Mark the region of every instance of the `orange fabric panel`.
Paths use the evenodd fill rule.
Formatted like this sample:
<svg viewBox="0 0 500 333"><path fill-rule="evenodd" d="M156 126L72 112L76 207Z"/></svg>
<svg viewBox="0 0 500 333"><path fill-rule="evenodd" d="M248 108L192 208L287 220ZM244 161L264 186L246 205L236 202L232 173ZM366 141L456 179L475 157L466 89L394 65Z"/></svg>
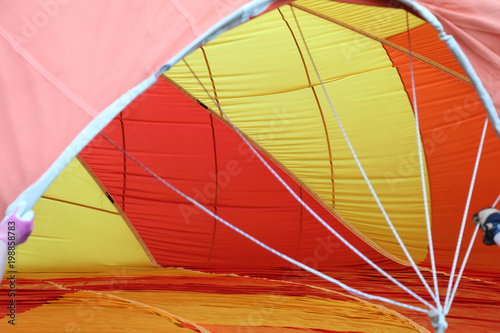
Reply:
<svg viewBox="0 0 500 333"><path fill-rule="evenodd" d="M416 89L421 129L425 150L429 175L433 230L433 234L438 266L444 269L451 267L474 165L477 151L486 114L473 87L429 65L413 59L415 75ZM474 226L471 221L472 214L485 207L492 205L499 193L500 179L494 175L499 174L500 156L500 143L490 125L487 135L469 212L467 217L464 242L469 242ZM500 262L491 260L491 256L498 252L495 248L486 246L478 239L468 263L468 269L486 271L495 276L500 270ZM410 99L412 99L410 66L408 56L390 48L386 48L400 74ZM433 48L425 50L430 58L442 58L441 63L452 63L453 59L443 42L432 42ZM402 168L417 175L418 171L418 158L409 156L402 159ZM419 46L420 42L418 37L423 31L412 31L412 41L416 39L417 49L423 49L424 45ZM404 36L396 36L393 40L401 42ZM447 53L449 59L443 58Z"/></svg>
<svg viewBox="0 0 500 333"><path fill-rule="evenodd" d="M500 10L500 5L498 1L492 0L475 0L447 1L423 0L419 2L432 12L442 24L446 33L450 34L454 37L469 60L492 99L497 111L500 112L500 44L499 41L500 37L500 25L498 22L498 14Z"/></svg>
<svg viewBox="0 0 500 333"><path fill-rule="evenodd" d="M335 330L325 330L302 328L289 328L281 327L259 326L245 326L223 325L206 325L205 323L204 327L212 332L225 333L243 332L262 333L295 333L310 332L329 333L340 332ZM357 332L349 331L351 332L341 331L347 333L359 333Z"/></svg>
<svg viewBox="0 0 500 333"><path fill-rule="evenodd" d="M371 304L350 295L306 285L310 278L304 277L294 283L229 275L206 274L175 269L150 269L144 270L124 269L123 271L94 278L90 272L78 277L62 273L59 279L38 274L25 275L34 279L27 279L26 283L33 286L41 284L51 289L57 288L69 292L65 296L25 313L18 313L16 317L16 328L26 332L43 323L40 332L79 329L86 331L102 330L106 332L115 330L128 331L137 330L140 324L145 331L155 331L163 327L163 331L178 327L202 332L210 327L233 328L237 329L255 328L263 332L268 328L296 329L300 332L318 331L323 332L412 332L419 331L419 326L404 316L398 315L389 309ZM240 288L228 293L220 293L218 288L223 288L222 279L227 286ZM152 281L150 288L145 289L134 281ZM182 291L176 290L176 285L170 290L171 282L176 280L177 286L184 286ZM0 323L0 329L9 328L8 324L3 319ZM190 286L204 286L198 290L190 290ZM310 291L301 294L295 291ZM20 274L20 282L25 278ZM127 280L131 283L121 283ZM140 286L139 291L134 288ZM97 285L100 289L94 290Z"/></svg>
<svg viewBox="0 0 500 333"><path fill-rule="evenodd" d="M432 60L445 67L462 75L467 76L461 65L457 61L447 46L437 36L437 31L428 23L410 30L410 36L405 32L387 39L390 41L409 50L410 46L407 39L410 37L411 45L411 51Z"/></svg>
<svg viewBox="0 0 500 333"><path fill-rule="evenodd" d="M179 320L174 316L169 317L168 314L152 309L145 310L125 302L101 295L97 295L90 292L81 291L76 293L67 294L59 299L50 302L44 305L16 315L15 328L4 319L0 323L0 331L5 332L38 332L42 333L63 332L139 332L143 331L156 332L175 332L179 333L200 332L189 328L190 326Z"/></svg>
<svg viewBox="0 0 500 333"><path fill-rule="evenodd" d="M63 297L53 298L43 306L38 303L28 312L17 312L15 328L24 331L32 331L43 322L45 331L64 331L64 325L71 323L85 331L92 331L99 327L106 332L118 326L122 329L137 329L140 320L143 330L152 331L157 327L189 327L190 322L206 329L215 328L241 330L251 327L266 333L280 321L278 314L288 310L290 315L297 315L307 307L312 315L324 315L325 322L333 323L328 327L321 326L321 322L309 321L308 325L287 324L286 329L321 329L331 331L375 332L382 318L388 326L380 331L408 328L412 331L432 331L427 315L359 299L318 278L291 270L262 271L257 273L252 270L240 271L241 275L204 273L179 269L134 269L124 268L113 272L75 274L71 273L47 274L40 273L18 274L18 282L21 287L34 292L28 297L18 299L18 309L33 303L34 299L46 297L48 291L55 293L59 291ZM500 331L500 321L497 317L498 307L495 296L500 290L497 282L483 280L477 275L474 279L465 278L447 320L453 332L490 331ZM413 304L417 303L373 274L373 270L337 270L325 272L346 282L362 281L364 291L380 294ZM424 294L424 290L411 269L399 269L390 273L419 294ZM339 323L345 322L345 318L353 322L350 330L340 330L335 321L328 322L340 314ZM0 320L0 329L5 330L9 327L5 317ZM7 287L3 283L0 292L4 293ZM444 279L445 274L438 273L440 279ZM267 278L252 278L256 274ZM489 320L476 320L482 316ZM129 321L129 316L137 319ZM136 305L130 301L141 302ZM221 292L226 286L227 292Z"/></svg>
<svg viewBox="0 0 500 333"><path fill-rule="evenodd" d="M496 314L499 310L499 305L497 301L497 296L500 291L497 275L491 276L488 272L484 273L466 271L463 277L450 311L446 318L449 325L449 331L456 332L487 332L500 330L500 320ZM343 281L364 280L363 291L375 294L382 294L394 300L401 301L418 306L419 302L400 292L397 287L389 284L373 275L373 271L360 270L355 272L343 271L331 272L331 275L336 277ZM400 269L390 272L396 279L408 286L419 295L427 295L426 291L412 269L408 268L404 270ZM433 332L429 317L425 314L402 308L389 306L385 303L369 301L371 303L380 304L396 311ZM331 289L329 282L313 277L302 282L313 285ZM449 271L437 273L439 281L447 282ZM440 293L442 302L447 285L443 282L440 286ZM432 281L432 276L430 272L422 272L427 281ZM476 320L479 318L488 318L488 320ZM427 296L425 298L432 302Z"/></svg>

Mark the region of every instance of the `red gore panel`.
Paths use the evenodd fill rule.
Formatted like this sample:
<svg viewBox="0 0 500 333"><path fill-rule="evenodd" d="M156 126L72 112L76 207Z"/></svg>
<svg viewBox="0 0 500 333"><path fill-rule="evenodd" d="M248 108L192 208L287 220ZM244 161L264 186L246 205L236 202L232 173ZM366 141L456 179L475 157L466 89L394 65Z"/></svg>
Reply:
<svg viewBox="0 0 500 333"><path fill-rule="evenodd" d="M366 265L350 250L333 236L298 203L251 152L241 139L232 129L162 78L157 83L136 100L102 132L162 178L201 203L208 209L274 248L315 268L348 267L352 265ZM254 244L189 203L152 176L101 137L97 138L80 154L128 217L159 264L163 266L226 268L259 268L290 267L285 261ZM360 250L375 261L394 264L354 235L282 170L266 157L267 161L314 210Z"/></svg>

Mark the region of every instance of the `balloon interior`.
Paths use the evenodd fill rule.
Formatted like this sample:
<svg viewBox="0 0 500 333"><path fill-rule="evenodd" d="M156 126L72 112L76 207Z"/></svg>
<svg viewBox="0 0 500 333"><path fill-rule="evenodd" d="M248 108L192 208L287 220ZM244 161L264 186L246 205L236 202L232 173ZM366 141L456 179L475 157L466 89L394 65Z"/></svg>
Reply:
<svg viewBox="0 0 500 333"><path fill-rule="evenodd" d="M51 0L0 3L0 146L0 210L8 216L18 209L35 211L33 231L27 242L10 250L1 290L1 330L27 332L141 331L156 332L440 332L492 332L500 330L499 248L482 243L482 233L471 218L481 208L497 206L500 193L499 91L500 51L499 3L494 1L333 1L319 0L269 1L258 0L99 2Z"/></svg>

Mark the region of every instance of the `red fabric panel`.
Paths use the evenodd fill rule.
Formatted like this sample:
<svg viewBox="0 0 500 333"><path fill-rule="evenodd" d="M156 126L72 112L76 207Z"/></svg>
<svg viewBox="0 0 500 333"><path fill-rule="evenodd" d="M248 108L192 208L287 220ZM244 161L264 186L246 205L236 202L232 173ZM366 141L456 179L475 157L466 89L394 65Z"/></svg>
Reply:
<svg viewBox="0 0 500 333"><path fill-rule="evenodd" d="M436 249L437 263L441 268L449 271L453 258L463 214L483 125L487 115L472 86L420 61L413 59L421 130L424 143L431 189L431 200L434 244ZM469 212L467 217L464 241L468 244L474 227L471 221L472 214L485 207L491 206L500 192L500 178L496 176L500 170L500 143L490 125L487 135ZM490 259L498 254L498 248L485 246L478 238L468 263L468 269L480 270L496 276L500 270L500 261ZM439 59L442 64L451 64L454 60L444 43L437 40L428 43L433 47L425 48L428 37L424 37L427 29L416 29L411 32L413 48L432 59ZM410 98L412 98L409 56L386 47L387 51L398 70ZM418 159L407 157L414 174L418 174ZM406 33L388 40L403 44ZM480 231L479 238L483 236ZM449 67L455 68L456 64Z"/></svg>
<svg viewBox="0 0 500 333"><path fill-rule="evenodd" d="M0 52L2 59L0 66L0 139L0 159L5 162L0 165L0 212L4 212L7 206L24 190L38 180L84 127L96 116L122 95L156 72L195 39L232 12L250 1L246 0L216 1L185 1L176 3L155 0L143 1L42 1L24 1L0 2Z"/></svg>
<svg viewBox="0 0 500 333"><path fill-rule="evenodd" d="M367 266L342 244L301 207L283 187L253 155L234 131L160 77L158 82L126 109L104 132L118 144L123 145L121 133L125 134L125 149L160 176L222 217L271 246L316 268ZM185 201L120 153L102 138L97 138L80 154L125 212L159 264L165 266L206 267L222 269L244 267L289 267L287 263L227 228ZM374 250L349 231L281 169L275 166L277 171L308 204L358 248L374 260L387 265L394 264Z"/></svg>
<svg viewBox="0 0 500 333"><path fill-rule="evenodd" d="M49 284L44 281L20 278L16 275L15 287L11 287L10 282L6 279L10 277L8 273L1 282L0 289L1 298L0 296L0 319L7 321L15 318L7 317L11 313L11 309L9 308L11 300L15 300L15 307L14 314L17 315L57 299L65 294L74 292L69 290L63 290ZM8 294L14 291L14 294L10 295ZM18 324L19 324L19 321L14 321Z"/></svg>

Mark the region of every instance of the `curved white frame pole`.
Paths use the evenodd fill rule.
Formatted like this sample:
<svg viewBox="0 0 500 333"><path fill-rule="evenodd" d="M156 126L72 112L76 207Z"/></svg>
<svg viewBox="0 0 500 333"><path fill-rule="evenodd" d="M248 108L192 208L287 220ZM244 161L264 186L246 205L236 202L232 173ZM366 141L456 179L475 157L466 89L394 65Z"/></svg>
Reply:
<svg viewBox="0 0 500 333"><path fill-rule="evenodd" d="M147 78L120 97L104 110L85 127L73 140L39 179L33 184L24 190L8 207L6 211L6 215L10 215L22 202L26 202L25 210L18 213L23 214L31 209L49 186L77 154L119 113L138 96L156 82L157 77L199 46L204 44L217 36L223 32L247 21L252 17L258 15L266 10L275 0L254 0L237 9L210 28L172 58L155 74ZM43 72L44 68L34 68L38 71Z"/></svg>
<svg viewBox="0 0 500 333"><path fill-rule="evenodd" d="M446 34L442 25L432 12L414 0L398 0L399 2L404 4L415 10L418 13L430 24L436 29L439 34L439 38L444 41L450 50L467 74L476 90L481 101L487 112L490 121L494 128L497 135L500 140L500 119L492 99L483 84L466 55L452 35Z"/></svg>

